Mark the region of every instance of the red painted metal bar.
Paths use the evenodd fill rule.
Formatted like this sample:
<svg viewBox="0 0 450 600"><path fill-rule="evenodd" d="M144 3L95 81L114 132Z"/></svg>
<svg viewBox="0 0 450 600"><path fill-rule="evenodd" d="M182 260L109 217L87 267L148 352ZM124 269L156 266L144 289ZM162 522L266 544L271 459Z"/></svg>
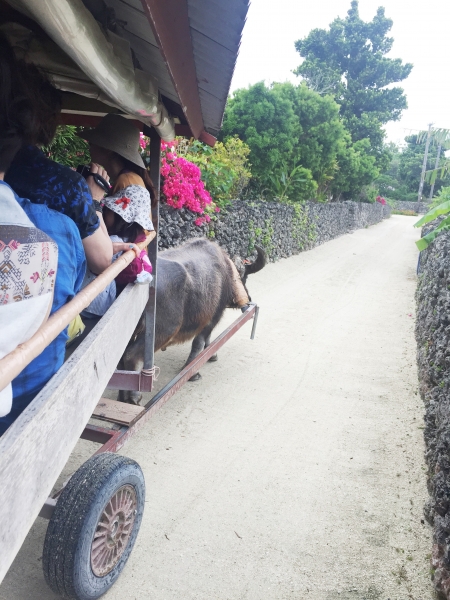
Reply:
<svg viewBox="0 0 450 600"><path fill-rule="evenodd" d="M248 309L226 329L185 368L145 405L145 410L136 422L130 427L121 427L117 429L109 429L88 424L82 434L80 438L103 444L95 454L107 452L116 452L121 449L128 440L189 380L236 332L252 318L257 318L259 307L255 304L250 304ZM46 501L39 515L47 520L51 518L60 490ZM254 326L252 332L252 340L254 335Z"/></svg>
<svg viewBox="0 0 450 600"><path fill-rule="evenodd" d="M151 392L153 388L153 375L146 375L145 373L137 371L126 371L116 370L112 376L107 386L108 389L119 390L127 390L147 392Z"/></svg>
<svg viewBox="0 0 450 600"><path fill-rule="evenodd" d="M145 410L132 427L123 427L117 431L117 435L109 439L95 454L106 452L117 452L126 442L131 437L185 384L209 359L215 353L246 323L255 316L258 307L252 303L247 310L226 329L187 366L145 405Z"/></svg>
<svg viewBox="0 0 450 600"><path fill-rule="evenodd" d="M90 441L97 443L104 444L110 440L110 438L118 431L111 429L88 424L83 431L80 438L85 440Z"/></svg>

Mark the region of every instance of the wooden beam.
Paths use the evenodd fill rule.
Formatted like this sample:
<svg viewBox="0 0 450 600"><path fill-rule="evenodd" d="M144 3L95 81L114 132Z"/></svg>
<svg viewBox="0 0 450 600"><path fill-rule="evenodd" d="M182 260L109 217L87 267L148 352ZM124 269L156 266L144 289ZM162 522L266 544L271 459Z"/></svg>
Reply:
<svg viewBox="0 0 450 600"><path fill-rule="evenodd" d="M189 138L194 137L190 127L187 125L179 124L175 124L175 132L177 136L181 136ZM198 139L203 142L212 147L214 146L217 141L215 137L203 130Z"/></svg>
<svg viewBox="0 0 450 600"><path fill-rule="evenodd" d="M184 113L194 137L198 140L204 131L204 125L199 94L197 76L188 15L188 9L186 0L141 0L144 9L147 14L149 21L163 57L165 61Z"/></svg>
<svg viewBox="0 0 450 600"><path fill-rule="evenodd" d="M133 250L125 252L103 272L77 294L74 298L51 315L48 319L29 340L18 346L0 360L0 391L4 388L66 328L74 318L92 302L122 270L134 260L135 254ZM156 231L151 231L143 242L137 244L141 249L147 246L156 237Z"/></svg>
<svg viewBox="0 0 450 600"><path fill-rule="evenodd" d="M117 401L102 397L95 408L93 412L92 416L98 419L122 425L130 426L134 424L141 414L146 409L142 406L138 406Z"/></svg>
<svg viewBox="0 0 450 600"><path fill-rule="evenodd" d="M90 334L21 415L0 439L0 552L0 578L1 582L51 491L99 400L136 327L148 299L149 286L130 285L121 294Z"/></svg>

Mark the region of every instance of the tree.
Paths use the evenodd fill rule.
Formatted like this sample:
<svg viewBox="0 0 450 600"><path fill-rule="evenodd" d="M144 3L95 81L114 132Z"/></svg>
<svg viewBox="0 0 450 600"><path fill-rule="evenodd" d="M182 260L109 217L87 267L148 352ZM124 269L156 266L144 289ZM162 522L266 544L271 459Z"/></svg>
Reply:
<svg viewBox="0 0 450 600"><path fill-rule="evenodd" d="M340 147L336 158L338 166L338 170L333 179L331 187L331 191L334 197L338 197L342 196L347 199L360 200L368 200L366 188L379 176L379 171L376 165L376 159L370 154L370 143L368 139L364 139L353 143L350 135L347 131L345 141ZM376 194L372 194L374 197L370 200L374 201Z"/></svg>
<svg viewBox="0 0 450 600"><path fill-rule="evenodd" d="M405 138L407 145L403 148L398 148L394 144L390 144L388 149L392 157L390 164L381 174L375 183L383 196L396 200L411 201L416 201L421 174L426 138L419 135L412 135ZM427 170L432 170L435 166L439 142L433 139L428 152ZM450 183L450 175L444 173L442 178L440 172L435 184L434 193L437 194L442 187ZM423 192L424 197L428 197L430 192L430 182L425 180ZM445 163L445 157L442 153L439 163L440 169Z"/></svg>
<svg viewBox="0 0 450 600"><path fill-rule="evenodd" d="M236 135L250 147L250 160L252 167L252 175L263 185L270 185L270 177L273 171L279 170L286 161L292 158L297 141L299 131L298 120L295 114L291 100L277 90L266 87L262 81L246 89L237 90L228 101L225 113L221 138L225 140Z"/></svg>
<svg viewBox="0 0 450 600"><path fill-rule="evenodd" d="M387 168L388 154L383 144L384 136L382 125L392 120L398 120L407 104L402 87L390 87L394 83L401 82L411 73L412 65L399 59L386 58L386 54L392 49L393 39L388 34L392 26L392 20L386 17L384 8L380 7L372 21L366 23L359 17L358 1L352 0L346 19L337 18L330 25L329 30L317 29L310 32L308 36L295 42L296 49L305 60L295 71L312 89L323 90L332 94L340 106L341 114L354 142L368 138L371 145L371 151L379 166Z"/></svg>
<svg viewBox="0 0 450 600"><path fill-rule="evenodd" d="M79 137L77 133L80 129L74 126L60 125L57 129L55 136L50 145L42 148L45 154L53 160L69 167L75 168L80 164L90 164L89 146L86 141Z"/></svg>
<svg viewBox="0 0 450 600"><path fill-rule="evenodd" d="M269 88L260 83L245 90L238 90L228 104L225 113L223 132L226 141L232 135L238 135L250 148L250 159L253 177L270 195L295 200L315 199L325 201L333 196L358 197L363 187L371 183L379 174L375 159L371 154L370 142L367 138L353 143L340 115L339 105L329 95L322 95L308 88L306 84L295 86L289 83L275 83ZM281 108L285 112L276 114L274 107ZM275 122L270 122L267 117L275 117ZM281 113L285 117L280 122Z"/></svg>
<svg viewBox="0 0 450 600"><path fill-rule="evenodd" d="M341 141L345 134L345 129L339 116L339 107L330 96L323 96L311 90L305 85L295 86L289 83L275 84L269 88L261 82L245 90L238 90L228 104L225 112L223 135L226 141L233 135L238 135L251 149L250 159L253 177L274 194L293 199L305 199L325 194L327 186L336 169L336 155ZM276 180L286 182L280 186L275 184Z"/></svg>
<svg viewBox="0 0 450 600"><path fill-rule="evenodd" d="M337 151L345 135L345 128L339 116L339 107L330 96L322 96L308 88L305 84L295 86L289 83L274 84L273 89L286 98L290 98L298 122L296 146L296 154L298 162L304 167L310 170L315 180L320 185L322 177L328 175L334 171Z"/></svg>
<svg viewBox="0 0 450 600"><path fill-rule="evenodd" d="M407 145L402 151L399 158L398 177L399 182L404 185L408 193L413 194L417 197L421 174L426 142L425 138L416 135L412 135L405 138ZM436 161L438 144L433 142L429 146L427 165L427 170L433 169ZM442 179L438 179L435 184L434 193L437 193L442 186L448 184L449 179L448 175ZM423 196L428 198L430 191L430 184L425 180L423 191ZM445 156L441 156L440 162L441 166L445 160Z"/></svg>

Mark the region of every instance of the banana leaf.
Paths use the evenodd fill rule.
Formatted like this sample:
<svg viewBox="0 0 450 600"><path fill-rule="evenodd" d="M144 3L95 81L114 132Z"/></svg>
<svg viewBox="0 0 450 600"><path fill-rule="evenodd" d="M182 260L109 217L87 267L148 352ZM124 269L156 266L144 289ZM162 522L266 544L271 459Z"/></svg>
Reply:
<svg viewBox="0 0 450 600"><path fill-rule="evenodd" d="M419 227L433 220L442 215L450 213L450 200L444 202L431 210L422 217L414 226Z"/></svg>
<svg viewBox="0 0 450 600"><path fill-rule="evenodd" d="M435 239L441 232L450 230L450 215L440 223L438 227L431 232L426 235L416 242L417 248L421 251L426 249Z"/></svg>

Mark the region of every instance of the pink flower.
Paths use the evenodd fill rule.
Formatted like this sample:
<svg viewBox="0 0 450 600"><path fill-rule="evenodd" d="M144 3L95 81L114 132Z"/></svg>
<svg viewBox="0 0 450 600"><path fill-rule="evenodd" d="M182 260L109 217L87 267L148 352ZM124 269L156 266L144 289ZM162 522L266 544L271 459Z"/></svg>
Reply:
<svg viewBox="0 0 450 600"><path fill-rule="evenodd" d="M201 171L197 166L182 157L178 157L175 151L177 143L170 143L162 142L161 147L162 152L161 169L161 174L164 179L161 190L164 198L169 205L178 209L185 207L193 212L203 214L206 206L212 202L211 196L204 187L204 183L201 179ZM205 222L206 218L201 223Z"/></svg>
<svg viewBox="0 0 450 600"><path fill-rule="evenodd" d="M36 283L36 282L40 277L39 273L37 272L36 272L29 278L34 282L32 283Z"/></svg>

